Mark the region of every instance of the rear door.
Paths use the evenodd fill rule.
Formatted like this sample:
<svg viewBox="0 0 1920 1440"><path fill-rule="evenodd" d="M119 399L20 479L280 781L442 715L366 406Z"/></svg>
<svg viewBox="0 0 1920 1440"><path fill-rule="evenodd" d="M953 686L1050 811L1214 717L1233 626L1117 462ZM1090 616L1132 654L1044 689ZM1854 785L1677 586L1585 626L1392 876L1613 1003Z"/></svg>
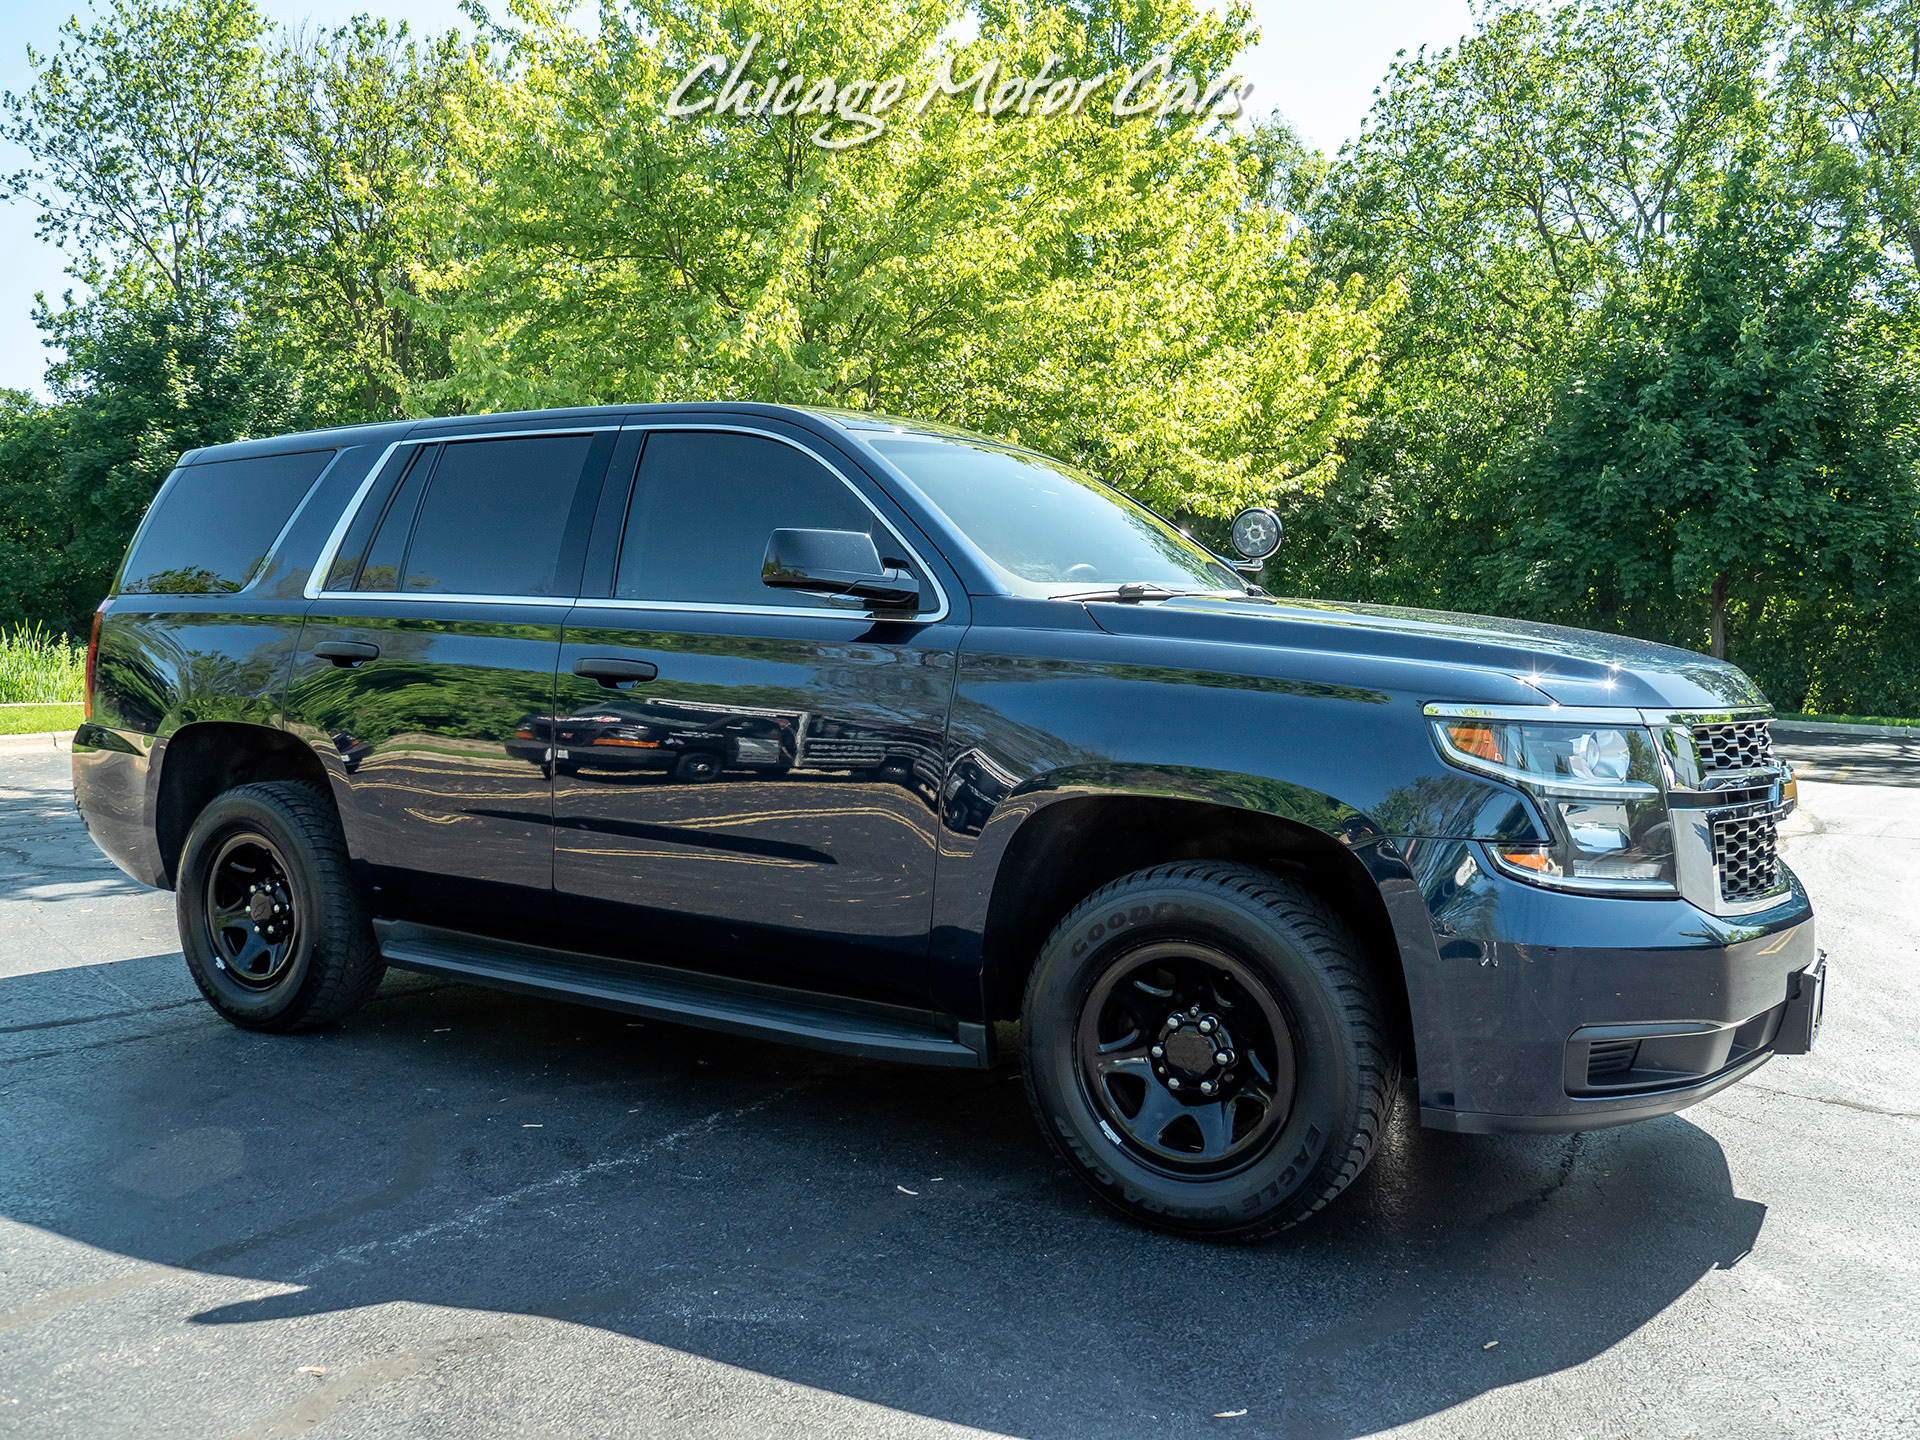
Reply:
<svg viewBox="0 0 1920 1440"><path fill-rule="evenodd" d="M305 625L288 694L288 726L316 747L333 778L350 847L382 915L502 934L543 935L551 900L551 782L546 741L562 622L577 587L588 530L618 430L602 428L402 443L373 478L332 550Z"/></svg>
<svg viewBox="0 0 1920 1440"><path fill-rule="evenodd" d="M628 505L609 505L618 558L609 545L599 599L583 598L567 623L558 689L555 881L559 924L581 947L908 1004L927 1001L926 949L934 885L941 750L963 617L952 613L957 584L921 557L933 552L878 491L855 483L851 463L767 421L764 429L650 426ZM859 529L922 579L923 614L913 619L877 618L863 602L771 589L761 582L762 561L774 528ZM599 680L574 675L576 662L632 663L643 678ZM625 479L617 467L606 492L611 503Z"/></svg>

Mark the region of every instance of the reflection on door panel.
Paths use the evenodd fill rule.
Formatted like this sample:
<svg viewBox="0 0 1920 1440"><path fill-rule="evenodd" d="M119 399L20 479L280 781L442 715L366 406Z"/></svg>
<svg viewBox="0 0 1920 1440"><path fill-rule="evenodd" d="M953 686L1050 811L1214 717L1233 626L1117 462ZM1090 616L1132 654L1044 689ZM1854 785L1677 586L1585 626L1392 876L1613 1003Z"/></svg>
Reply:
<svg viewBox="0 0 1920 1440"><path fill-rule="evenodd" d="M328 760L351 848L365 870L379 913L449 925L544 933L551 904L551 791L546 775L528 768L514 751L531 715L550 715L564 601L577 586L579 555L613 437L577 434L448 442L394 466L387 490L366 498L380 518L350 530L349 562L332 568L328 589L308 615L288 697L288 723ZM550 598L541 603L441 599L488 593Z"/></svg>
<svg viewBox="0 0 1920 1440"><path fill-rule="evenodd" d="M559 706L549 724L551 769L556 777L555 883L563 922L583 926L582 943L689 964L835 980L883 998L917 999L931 906L941 741L957 634L935 627L809 617L677 616L681 629L658 629L670 617L650 612L647 630L594 623L638 616L583 606L571 615L560 662ZM645 658L658 666L658 680L611 692L569 673L574 660L592 654Z"/></svg>
<svg viewBox="0 0 1920 1440"><path fill-rule="evenodd" d="M664 431L647 435L619 553L613 603L585 601L568 617L553 713L528 717L526 751L555 776L557 914L583 946L801 983L811 980L875 998L924 1003L944 729L959 625L872 619L863 602L766 587L761 566L775 528L862 530L888 555L901 546L860 496L808 452L764 436L712 431ZM574 675L575 663L626 664L645 679Z"/></svg>

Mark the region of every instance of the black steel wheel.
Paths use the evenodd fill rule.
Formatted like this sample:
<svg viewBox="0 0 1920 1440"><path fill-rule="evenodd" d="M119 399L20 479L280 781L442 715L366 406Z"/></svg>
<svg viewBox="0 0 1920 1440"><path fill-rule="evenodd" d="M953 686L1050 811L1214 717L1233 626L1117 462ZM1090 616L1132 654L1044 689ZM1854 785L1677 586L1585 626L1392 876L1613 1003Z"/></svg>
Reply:
<svg viewBox="0 0 1920 1440"><path fill-rule="evenodd" d="M1295 1087L1295 1048L1290 1023L1270 990L1246 964L1217 946L1193 940L1168 940L1120 952L1093 985L1081 1011L1075 1042L1081 1082L1093 1108L1142 1162L1176 1177L1221 1175L1252 1162L1271 1144L1291 1110Z"/></svg>
<svg viewBox="0 0 1920 1440"><path fill-rule="evenodd" d="M177 911L183 950L200 992L225 1018L244 1028L282 1032L307 1028L340 1019L370 996L385 971L363 900L353 880L337 814L325 793L303 783L279 782L240 786L213 799L195 820L183 848L176 879Z"/></svg>
<svg viewBox="0 0 1920 1440"><path fill-rule="evenodd" d="M1326 1204L1366 1167L1384 1127L1398 1080L1399 1065L1383 982L1340 917L1307 888L1246 865L1189 862L1136 872L1089 896L1061 921L1035 961L1022 1012L1021 1057L1028 1093L1043 1131L1070 1167L1108 1204L1133 1220L1187 1235L1234 1240L1258 1239L1297 1223Z"/></svg>
<svg viewBox="0 0 1920 1440"><path fill-rule="evenodd" d="M301 902L289 877L289 865L269 837L242 829L229 834L209 863L202 886L204 915L213 965L242 987L262 991L278 982L298 949Z"/></svg>

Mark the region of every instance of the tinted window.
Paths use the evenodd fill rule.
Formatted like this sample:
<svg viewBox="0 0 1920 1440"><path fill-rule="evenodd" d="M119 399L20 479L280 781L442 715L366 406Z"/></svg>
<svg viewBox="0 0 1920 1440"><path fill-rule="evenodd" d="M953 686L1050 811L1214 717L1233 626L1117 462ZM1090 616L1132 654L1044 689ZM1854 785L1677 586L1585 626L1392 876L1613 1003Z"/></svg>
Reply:
<svg viewBox="0 0 1920 1440"><path fill-rule="evenodd" d="M128 559L121 588L123 593L220 593L240 590L257 570L291 515L335 454L332 449L187 466L178 471L148 519Z"/></svg>
<svg viewBox="0 0 1920 1440"><path fill-rule="evenodd" d="M400 588L399 581L422 495L439 453L438 446L420 450L392 497L352 588L360 591L393 592Z"/></svg>
<svg viewBox="0 0 1920 1440"><path fill-rule="evenodd" d="M911 434L868 437L994 564L1016 593L1037 596L1064 595L1128 583L1148 583L1173 591L1245 590L1239 577L1172 526L1089 476L1037 456L956 439Z"/></svg>
<svg viewBox="0 0 1920 1440"><path fill-rule="evenodd" d="M856 530L872 534L884 558L899 549L868 509L842 481L796 447L762 437L724 433L662 431L648 436L627 524L615 592L618 598L695 603L865 610L863 601L769 588L760 579L770 536L776 527Z"/></svg>
<svg viewBox="0 0 1920 1440"><path fill-rule="evenodd" d="M573 506L594 436L580 435L457 442L446 445L428 482L401 561L387 561L401 568L401 590L476 595L536 596L558 594L555 581ZM386 528L404 520L405 485L369 554L388 554Z"/></svg>

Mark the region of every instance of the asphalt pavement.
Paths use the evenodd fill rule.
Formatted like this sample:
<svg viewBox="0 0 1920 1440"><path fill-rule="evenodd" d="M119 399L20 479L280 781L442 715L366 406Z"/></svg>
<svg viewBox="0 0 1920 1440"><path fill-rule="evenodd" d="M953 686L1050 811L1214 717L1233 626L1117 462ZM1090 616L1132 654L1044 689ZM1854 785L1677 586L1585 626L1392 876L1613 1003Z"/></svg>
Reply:
<svg viewBox="0 0 1920 1440"><path fill-rule="evenodd" d="M64 753L0 750L0 1436L279 1440L286 1437L925 1436L985 1431L1019 1436L1550 1437L1884 1437L1920 1435L1920 943L1920 743L1796 738L1787 749L1805 777L1785 853L1814 895L1832 974L1821 1045L1675 1117L1583 1136L1494 1138L1420 1132L1409 1107L1363 1179L1311 1224L1258 1248L1214 1247L1140 1231L1098 1210L1043 1147L1012 1071L950 1073L855 1061L399 974L348 1024L300 1037L253 1036L229 1027L201 1003L179 956L170 896L134 885L97 855L74 814Z"/></svg>

